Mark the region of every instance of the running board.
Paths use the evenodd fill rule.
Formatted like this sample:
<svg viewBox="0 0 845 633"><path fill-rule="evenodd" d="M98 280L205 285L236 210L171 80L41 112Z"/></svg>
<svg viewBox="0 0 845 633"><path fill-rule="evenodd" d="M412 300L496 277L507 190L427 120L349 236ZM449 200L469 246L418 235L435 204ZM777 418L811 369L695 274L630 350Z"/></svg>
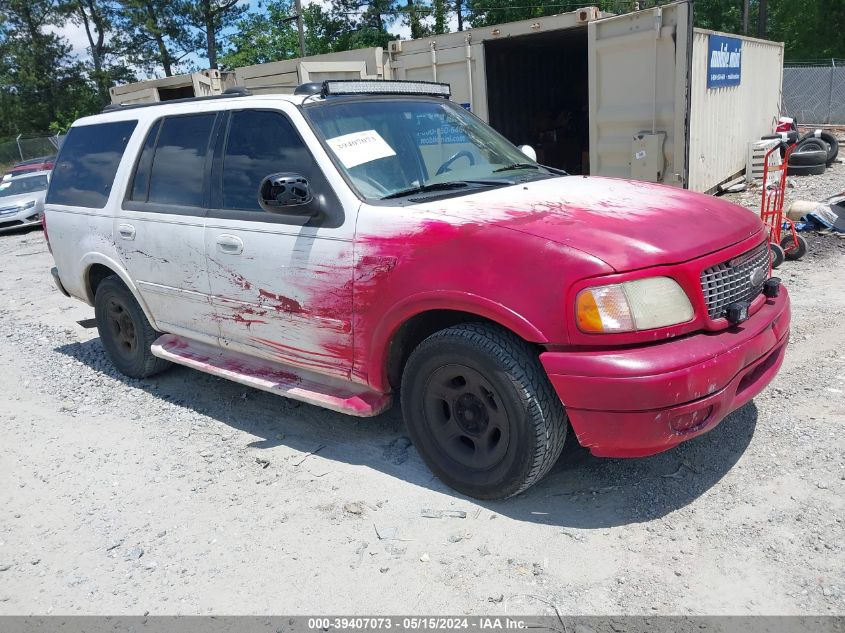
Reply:
<svg viewBox="0 0 845 633"><path fill-rule="evenodd" d="M151 353L160 358L265 391L350 415L362 417L374 416L386 410L391 405L391 396L372 391L349 382L317 375L300 369L263 360L169 334L164 334L151 345Z"/></svg>

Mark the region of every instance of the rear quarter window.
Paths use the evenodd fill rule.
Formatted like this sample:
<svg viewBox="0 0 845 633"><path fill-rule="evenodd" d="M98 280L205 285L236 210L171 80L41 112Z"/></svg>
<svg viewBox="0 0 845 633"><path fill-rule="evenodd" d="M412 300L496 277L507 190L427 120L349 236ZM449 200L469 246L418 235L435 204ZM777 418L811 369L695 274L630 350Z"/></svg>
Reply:
<svg viewBox="0 0 845 633"><path fill-rule="evenodd" d="M111 191L115 175L131 135L138 122L133 120L90 125L71 128L63 144L54 167L46 199L46 203L101 209L105 206Z"/></svg>

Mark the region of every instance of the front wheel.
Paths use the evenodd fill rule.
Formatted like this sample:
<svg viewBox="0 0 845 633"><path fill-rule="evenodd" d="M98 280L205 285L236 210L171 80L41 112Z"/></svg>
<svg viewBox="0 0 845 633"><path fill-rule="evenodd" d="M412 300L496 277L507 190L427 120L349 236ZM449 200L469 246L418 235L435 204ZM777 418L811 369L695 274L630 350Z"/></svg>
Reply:
<svg viewBox="0 0 845 633"><path fill-rule="evenodd" d="M501 499L518 494L541 479L559 457L566 436L567 424L563 407L531 347L513 334L491 325L471 323L455 326L435 333L420 344L411 354L403 374L401 389L402 410L409 434L426 464L444 482L460 492L479 499Z"/></svg>

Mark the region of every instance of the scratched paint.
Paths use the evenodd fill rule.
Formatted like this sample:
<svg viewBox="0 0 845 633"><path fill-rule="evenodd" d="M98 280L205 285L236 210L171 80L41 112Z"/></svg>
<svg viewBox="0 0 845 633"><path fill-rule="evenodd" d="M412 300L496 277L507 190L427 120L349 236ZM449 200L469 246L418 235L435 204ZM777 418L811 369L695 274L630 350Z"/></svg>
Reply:
<svg viewBox="0 0 845 633"><path fill-rule="evenodd" d="M570 177L548 180L408 206L368 206L346 209L347 219L340 228L307 229L269 223L245 234L243 257L221 255L214 249L222 229L197 225L186 226L175 249L172 227L152 233L140 225L135 245L120 247L130 277L194 294L148 295L153 313L178 316L179 322L221 338L223 348L273 362L265 364L197 356L193 361L230 377L238 372L256 381L287 383L301 378L299 372L350 380L343 394L326 386L322 404L348 411L371 412L384 404L388 390L386 363L392 337L406 320L425 310L459 310L487 318L552 352L609 360L598 372L616 371L632 358L622 353L631 349L659 350L655 356L637 365L633 376L653 376L670 352L684 363L701 351L685 345L695 331L711 328L706 341L735 341L704 320L655 332L591 338L572 327L573 293L581 284L656 274L676 275L691 298L698 302L697 275L710 256L731 259L763 240L760 221L754 214L723 201L673 188L611 179ZM621 429L617 444L635 441L645 425L660 424L657 443L670 444L672 408L698 399L720 401L704 427L771 380L782 356L752 376L750 355L724 358L716 351L697 367L700 374L660 378L646 390L652 413L625 411L604 386L583 390L571 416L578 438L596 452L607 454L614 441L596 436L595 425ZM118 251L101 220L81 220L90 234L79 239L87 250ZM75 228L65 220L56 223L55 234L64 238L55 259L72 270ZM743 330L762 324L784 341L788 335L788 316L773 324L762 301ZM320 400L318 380L303 397ZM563 377L556 386L563 396L572 383ZM740 394L740 382L747 373L751 377ZM767 348L751 346L761 354L772 354Z"/></svg>

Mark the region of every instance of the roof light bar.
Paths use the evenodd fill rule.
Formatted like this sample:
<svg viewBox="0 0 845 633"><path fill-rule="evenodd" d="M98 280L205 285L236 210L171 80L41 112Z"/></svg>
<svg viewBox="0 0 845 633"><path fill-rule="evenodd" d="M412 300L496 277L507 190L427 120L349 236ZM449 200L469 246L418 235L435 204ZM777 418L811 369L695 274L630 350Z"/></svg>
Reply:
<svg viewBox="0 0 845 633"><path fill-rule="evenodd" d="M327 80L323 82L322 91L322 96L337 95L375 94L404 95L422 95L443 97L448 99L451 95L450 84L422 81L384 80Z"/></svg>

